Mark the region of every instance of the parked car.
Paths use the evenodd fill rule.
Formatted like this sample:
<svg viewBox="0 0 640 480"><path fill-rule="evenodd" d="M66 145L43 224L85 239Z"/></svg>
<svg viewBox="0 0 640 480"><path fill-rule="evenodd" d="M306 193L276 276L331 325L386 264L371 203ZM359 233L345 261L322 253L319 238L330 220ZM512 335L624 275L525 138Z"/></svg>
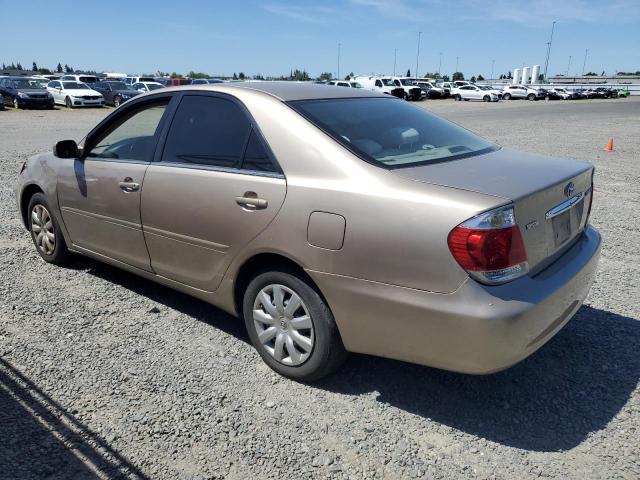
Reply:
<svg viewBox="0 0 640 480"><path fill-rule="evenodd" d="M499 101L498 95L490 90L485 90L475 85L462 85L451 92L453 97L456 101L465 100L463 101L478 100L486 102L495 102Z"/></svg>
<svg viewBox="0 0 640 480"><path fill-rule="evenodd" d="M0 95L0 110L4 110L5 106L4 99L3 95Z"/></svg>
<svg viewBox="0 0 640 480"><path fill-rule="evenodd" d="M141 93L144 93L159 89L165 88L165 85L158 82L140 82L132 85L133 89Z"/></svg>
<svg viewBox="0 0 640 480"><path fill-rule="evenodd" d="M437 86L431 82L423 79L417 79L413 78L415 79L411 79L413 83L423 89L423 91L427 94L427 98L445 98L445 92L444 88Z"/></svg>
<svg viewBox="0 0 640 480"><path fill-rule="evenodd" d="M600 248L600 235L590 224L593 165L504 149L419 107L364 89L329 88L309 83L280 82L242 83L219 86L162 89L126 102L90 131L80 147L71 139L58 142L51 153L38 154L23 165L14 190L21 218L43 260L58 265L70 261L70 251L86 255L197 297L244 319L250 340L271 369L293 379L311 381L336 370L350 350L479 375L505 369L533 353L558 332L580 308L594 279Z"/></svg>
<svg viewBox="0 0 640 480"><path fill-rule="evenodd" d="M503 100L518 99L526 99L531 101L538 100L544 98L539 90L533 88L529 86L523 85L507 85L503 91Z"/></svg>
<svg viewBox="0 0 640 480"><path fill-rule="evenodd" d="M562 99L572 99L572 92L562 87L554 87L550 90L552 91L559 95Z"/></svg>
<svg viewBox="0 0 640 480"><path fill-rule="evenodd" d="M623 98L629 97L630 95L630 93L628 89L626 88L616 88L615 90L617 93L618 97Z"/></svg>
<svg viewBox="0 0 640 480"><path fill-rule="evenodd" d="M352 88L364 88L362 84L356 81L352 80L350 80L349 83Z"/></svg>
<svg viewBox="0 0 640 480"><path fill-rule="evenodd" d="M220 79L211 78L207 79L202 79L198 78L200 79L193 79L191 83L193 85L204 85L211 84L224 83L224 81Z"/></svg>
<svg viewBox="0 0 640 480"><path fill-rule="evenodd" d="M352 79L352 81L356 81L362 85L364 89L390 95L399 98L404 98L405 93L403 88L397 87L391 79L372 76L358 76Z"/></svg>
<svg viewBox="0 0 640 480"><path fill-rule="evenodd" d="M594 94L596 99L597 98L613 98L618 96L617 91L608 87L598 87L591 90Z"/></svg>
<svg viewBox="0 0 640 480"><path fill-rule="evenodd" d="M0 77L0 94L4 99L4 103L11 105L15 108L27 108L42 107L51 109L55 106L53 98L42 85L40 80L35 78L19 76Z"/></svg>
<svg viewBox="0 0 640 480"><path fill-rule="evenodd" d="M499 88L493 87L495 86L485 85L478 85L476 84L477 87L487 92L495 94L498 98L498 99L502 99L503 95L503 90Z"/></svg>
<svg viewBox="0 0 640 480"><path fill-rule="evenodd" d="M415 101L420 100L426 97L421 88L415 85L410 78L404 77L383 77L382 79L383 83L387 82L392 84L399 88L402 88L404 92L404 99L410 101Z"/></svg>
<svg viewBox="0 0 640 480"><path fill-rule="evenodd" d="M104 99L101 93L91 88L87 85L83 83L74 81L52 81L47 85L47 90L53 97L56 104L64 105L68 108L83 107L103 107L105 103Z"/></svg>
<svg viewBox="0 0 640 480"><path fill-rule="evenodd" d="M336 86L346 87L351 88L351 85L349 81L333 80L327 82L327 85Z"/></svg>
<svg viewBox="0 0 640 480"><path fill-rule="evenodd" d="M451 96L450 95L452 90L458 87L457 85L456 85L452 82L440 82L438 85L443 89L445 93L445 97Z"/></svg>
<svg viewBox="0 0 640 480"><path fill-rule="evenodd" d="M151 76L128 76L124 78L124 83L131 85L141 82L156 82L155 78Z"/></svg>
<svg viewBox="0 0 640 480"><path fill-rule="evenodd" d="M99 81L98 77L94 75L74 74L66 74L59 79L62 81L72 81L81 83L90 84L95 83Z"/></svg>
<svg viewBox="0 0 640 480"><path fill-rule="evenodd" d="M141 93L132 87L132 86L120 81L106 81L104 82L99 82L92 85L92 88L100 93L104 98L105 104L112 105L116 107Z"/></svg>
<svg viewBox="0 0 640 480"><path fill-rule="evenodd" d="M563 98L564 97L552 89L542 88L544 87L540 87L536 90L538 90L540 94L542 99L549 100L562 100Z"/></svg>

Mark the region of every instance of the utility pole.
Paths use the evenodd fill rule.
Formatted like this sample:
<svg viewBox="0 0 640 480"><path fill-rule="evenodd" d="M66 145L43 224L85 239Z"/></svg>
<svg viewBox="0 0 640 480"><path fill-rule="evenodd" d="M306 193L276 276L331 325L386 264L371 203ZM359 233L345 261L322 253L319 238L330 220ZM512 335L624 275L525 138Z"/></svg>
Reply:
<svg viewBox="0 0 640 480"><path fill-rule="evenodd" d="M493 79L494 73L495 58L494 60L493 58L492 63L491 71L491 75L490 79Z"/></svg>
<svg viewBox="0 0 640 480"><path fill-rule="evenodd" d="M569 76L571 61L572 57L570 54L569 58L567 70L566 74L567 78Z"/></svg>
<svg viewBox="0 0 640 480"><path fill-rule="evenodd" d="M419 78L419 72L418 74L419 66L420 44L421 36L422 32L420 31L419 30L418 35L417 51L416 62L416 69L414 73L414 78Z"/></svg>
<svg viewBox="0 0 640 480"><path fill-rule="evenodd" d="M583 63L582 72L582 76L584 76L585 72L586 62L588 54L588 49L586 49Z"/></svg>
<svg viewBox="0 0 640 480"><path fill-rule="evenodd" d="M546 57L544 74L544 78L545 82L547 80L548 66L551 48L556 21L552 21L552 27L551 31L550 40L547 44L547 53Z"/></svg>
<svg viewBox="0 0 640 480"><path fill-rule="evenodd" d="M440 52L439 55L439 61L438 74L441 78L441 74L442 56L442 52Z"/></svg>
<svg viewBox="0 0 640 480"><path fill-rule="evenodd" d="M459 58L460 57L456 56L456 68L454 73L457 72L458 72L459 62Z"/></svg>
<svg viewBox="0 0 640 480"><path fill-rule="evenodd" d="M340 61L341 47L341 43L338 43L337 65L337 78L335 79L339 80L341 79L340 76Z"/></svg>
<svg viewBox="0 0 640 480"><path fill-rule="evenodd" d="M394 60L393 75L395 78L396 74L397 58L397 48L395 48L394 51Z"/></svg>

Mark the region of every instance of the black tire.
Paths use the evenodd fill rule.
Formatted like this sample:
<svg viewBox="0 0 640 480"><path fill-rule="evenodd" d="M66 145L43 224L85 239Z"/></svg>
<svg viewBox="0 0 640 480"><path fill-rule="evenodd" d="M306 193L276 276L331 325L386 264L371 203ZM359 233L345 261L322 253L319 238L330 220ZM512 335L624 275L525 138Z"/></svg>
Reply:
<svg viewBox="0 0 640 480"><path fill-rule="evenodd" d="M115 96L113 100L114 100L114 105L116 108L120 106L122 102L122 100L120 96Z"/></svg>
<svg viewBox="0 0 640 480"><path fill-rule="evenodd" d="M454 94L454 100L457 101L461 101L462 99L461 95L460 94L456 94L455 96Z"/></svg>
<svg viewBox="0 0 640 480"><path fill-rule="evenodd" d="M509 100L511 99L511 95L508 93L507 93L503 95L503 100Z"/></svg>
<svg viewBox="0 0 640 480"><path fill-rule="evenodd" d="M491 101L491 97L487 95L486 94L483 98L484 103L485 102L489 102Z"/></svg>
<svg viewBox="0 0 640 480"><path fill-rule="evenodd" d="M19 102L17 97L16 96L13 100L13 106L15 109L19 109L20 107Z"/></svg>
<svg viewBox="0 0 640 480"><path fill-rule="evenodd" d="M39 192L31 197L28 204L27 215L28 228L37 251L46 262L60 266L68 264L71 258L71 254L68 249L58 222L53 213L45 195ZM53 251L49 253L45 252L38 244L37 239L37 235L34 231L33 220L33 215L34 209L38 206L43 206L49 214L55 237L55 241Z"/></svg>
<svg viewBox="0 0 640 480"><path fill-rule="evenodd" d="M310 285L294 272L276 271L266 271L255 276L245 290L243 301L243 315L250 340L266 364L279 374L297 381L306 382L315 381L337 370L348 356L345 349L332 313L317 290ZM285 286L299 296L305 306L312 323L314 340L311 352L305 362L295 366L285 365L269 353L259 339L253 317L254 302L262 289L272 284Z"/></svg>
<svg viewBox="0 0 640 480"><path fill-rule="evenodd" d="M527 100L532 101L534 101L536 98L535 94L532 93L527 96Z"/></svg>
<svg viewBox="0 0 640 480"><path fill-rule="evenodd" d="M70 98L70 97L67 96L65 99L65 104L67 108L71 109L73 108L73 104Z"/></svg>

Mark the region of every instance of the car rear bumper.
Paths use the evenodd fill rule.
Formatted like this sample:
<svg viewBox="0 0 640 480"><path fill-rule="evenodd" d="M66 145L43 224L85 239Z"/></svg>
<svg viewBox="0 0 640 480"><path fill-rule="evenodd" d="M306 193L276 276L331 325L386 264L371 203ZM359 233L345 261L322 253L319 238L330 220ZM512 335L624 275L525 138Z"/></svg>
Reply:
<svg viewBox="0 0 640 480"><path fill-rule="evenodd" d="M473 374L488 374L508 368L533 353L555 335L572 317L583 303L593 282L599 257L601 238L595 229L589 226L572 247L554 263L534 277L524 277L504 285L486 286L469 279L455 292L448 294L433 293L342 276L309 271L331 307L347 350L402 360L449 370Z"/></svg>

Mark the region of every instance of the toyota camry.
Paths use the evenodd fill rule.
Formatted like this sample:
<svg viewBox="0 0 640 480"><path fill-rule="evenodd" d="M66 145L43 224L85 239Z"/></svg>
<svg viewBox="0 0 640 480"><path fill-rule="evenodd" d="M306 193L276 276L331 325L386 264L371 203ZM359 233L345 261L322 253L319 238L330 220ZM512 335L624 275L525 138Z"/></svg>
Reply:
<svg viewBox="0 0 640 480"><path fill-rule="evenodd" d="M589 223L593 191L593 168L589 163L545 157L503 148L409 103L367 90L285 82L246 82L163 89L131 99L110 114L80 141L61 140L51 152L34 156L23 165L16 188L19 212L39 254L46 261L60 266L80 253L197 297L243 319L251 341L265 362L278 373L302 381L313 381L337 369L349 352L373 354L465 373L483 374L505 369L530 355L556 334L579 309L593 282L600 250L600 235Z"/></svg>

